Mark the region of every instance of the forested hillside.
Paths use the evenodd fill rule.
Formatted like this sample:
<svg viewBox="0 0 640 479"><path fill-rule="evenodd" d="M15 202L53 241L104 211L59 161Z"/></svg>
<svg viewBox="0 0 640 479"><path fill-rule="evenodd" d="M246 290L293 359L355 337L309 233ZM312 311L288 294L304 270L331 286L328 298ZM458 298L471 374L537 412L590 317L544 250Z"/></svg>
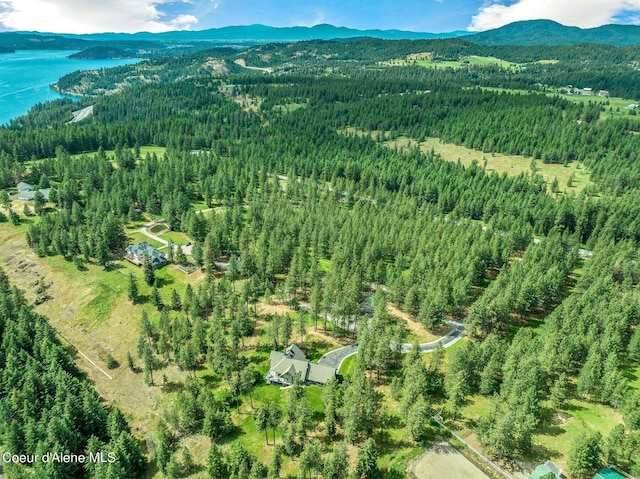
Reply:
<svg viewBox="0 0 640 479"><path fill-rule="evenodd" d="M89 352L112 360L115 380L97 385L117 406L124 402L151 464L148 476L233 478L290 477L402 477L408 461L443 432L430 418L437 413L448 426L481 445L483 452L498 461L514 458L529 463L557 460L573 478L591 477L599 466L612 463L638 475L640 320L638 246L640 239L640 123L623 98L640 96L635 47L480 47L460 40L387 42L368 39L347 42L313 42L255 47L242 52L221 50L63 78L58 87L113 90L108 83L157 70L158 78L119 84L117 93L83 99L81 106L94 105L90 118L70 125L62 120L75 105L66 99L40 106L0 131L0 188L13 190L20 180L49 191L49 200L20 201L3 193L0 254L5 262L26 258L68 282L67 291L81 286L91 292L58 309L58 298L45 298L44 307L76 342L103 333ZM358 354L343 363L338 381L306 388L296 380L287 391L265 383L270 351L298 342L315 361L336 348L358 342ZM484 156L512 155L500 172L477 160L465 168L457 158L419 147L427 139L482 152ZM141 268L123 261L125 246L143 239L166 253L169 265L154 271L146 257ZM539 173L550 165L580 168L592 182L577 195L573 181L547 183ZM408 343L428 342L463 327L464 339L421 356ZM4 417L42 417L15 404L24 376L1 397L11 405ZM569 84L609 90L609 94L582 96L555 91ZM20 421L0 439L7 450L30 430ZM108 422L96 425L94 435L110 448L118 441ZM153 397L153 409L133 406L134 388ZM472 56L501 58L514 65L462 63ZM455 69L419 63L426 58L459 62ZM124 471L90 471L91 477L128 477ZM513 162L525 161L529 173L512 174ZM33 453L39 442L24 440L24 452ZM7 274L11 281L22 281L18 269ZM4 282L8 298L22 298ZM584 442L598 443L585 454ZM14 306L30 311L22 299Z"/></svg>
<svg viewBox="0 0 640 479"><path fill-rule="evenodd" d="M0 347L0 358L2 373L2 393L0 397L2 424L0 428L3 450L11 455L30 455L30 459L14 462L3 459L6 474L12 477L29 477L17 463L21 462L29 466L38 477L57 478L85 477L89 473L94 477L113 477L137 479L145 472L147 463L132 435L126 420L118 408L106 409L97 393L79 371L69 354L45 319L35 313L18 290L12 288L5 273L0 270L0 332L2 339ZM47 462L33 459L35 455L41 457L48 452L61 454L87 456L86 465L60 459ZM89 455L99 453L105 462L89 461ZM108 458L118 457L117 462Z"/></svg>

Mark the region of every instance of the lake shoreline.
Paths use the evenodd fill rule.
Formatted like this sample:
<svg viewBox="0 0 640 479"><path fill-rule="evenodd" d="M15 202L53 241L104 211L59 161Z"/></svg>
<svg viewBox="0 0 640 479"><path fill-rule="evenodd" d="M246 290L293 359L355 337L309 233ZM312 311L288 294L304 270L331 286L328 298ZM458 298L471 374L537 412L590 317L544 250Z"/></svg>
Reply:
<svg viewBox="0 0 640 479"><path fill-rule="evenodd" d="M0 65L0 126L7 125L13 120L28 113L31 108L37 104L61 98L69 98L76 100L83 97L73 92L60 91L56 84L61 77L70 73L81 70L95 70L137 63L141 59L99 60L88 60L70 59L69 55L76 53L80 50L18 50L3 55Z"/></svg>

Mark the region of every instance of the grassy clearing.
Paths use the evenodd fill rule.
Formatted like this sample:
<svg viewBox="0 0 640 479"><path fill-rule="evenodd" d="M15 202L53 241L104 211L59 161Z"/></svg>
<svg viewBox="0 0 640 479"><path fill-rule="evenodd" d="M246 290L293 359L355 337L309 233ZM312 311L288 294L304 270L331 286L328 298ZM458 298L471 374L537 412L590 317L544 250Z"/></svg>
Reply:
<svg viewBox="0 0 640 479"><path fill-rule="evenodd" d="M510 176L516 176L523 173L531 174L530 166L533 158L516 155L507 155L499 153L487 153L448 143L442 143L436 138L429 138L419 145L421 151L428 152L432 150L446 160L454 162L458 161L465 166L469 166L474 160L483 166L486 159L486 171L494 171L500 174L505 173ZM587 186L593 185L588 170L580 162L573 162L566 166L555 164L545 164L540 161L536 161L537 172L542 176L549 186L554 178L558 178L559 191L566 193L578 193ZM415 141L402 137L396 140L383 142L390 147L406 148L412 145L416 145ZM572 187L567 186L569 179L573 173Z"/></svg>
<svg viewBox="0 0 640 479"><path fill-rule="evenodd" d="M308 105L305 103L299 103L291 102L293 103L288 103L274 106L273 109L275 111L279 111L283 113L290 113L298 109L302 108L306 108Z"/></svg>
<svg viewBox="0 0 640 479"><path fill-rule="evenodd" d="M156 248L160 248L163 244L143 234L139 231L127 231L127 237L130 245L135 243L144 241Z"/></svg>
<svg viewBox="0 0 640 479"><path fill-rule="evenodd" d="M630 111L625 108L629 105L637 103L637 100L623 98L619 97L592 95L571 95L564 92L546 91L545 94L550 97L559 96L571 102L583 104L588 103L599 104L606 110L601 113L600 119L603 120L610 118L617 118L630 115ZM513 93L514 94L528 94L532 91L516 89L509 89L493 87L483 87L483 89L492 91ZM533 90L539 92L538 90Z"/></svg>
<svg viewBox="0 0 640 479"><path fill-rule="evenodd" d="M114 379L109 379L81 356L72 351L78 366L82 369L108 404L117 403L126 414L135 433L140 437L145 437L155 416L155 402L160 393L158 389L144 385L142 375L136 375L126 368L126 351L135 351L138 333L138 323L142 306L133 306L126 299L126 274L131 270L138 276L142 295L147 294L142 282L142 272L120 261L115 269L106 272L102 267L91 264L85 265L84 271L79 271L73 263L58 256L40 258L25 244L26 223L17 228L3 222L0 226L0 263L14 285L23 290L27 299L31 301L37 296L33 283L43 276L42 283L48 284L47 293L52 299L36 307L37 312L46 316L59 335L74 346L102 368L107 370L104 359L109 353L120 363L120 367L108 372Z"/></svg>
<svg viewBox="0 0 640 479"><path fill-rule="evenodd" d="M194 211L200 211L206 209L210 208L209 207L204 201L201 200L197 201L193 200L191 202L191 206Z"/></svg>
<svg viewBox="0 0 640 479"><path fill-rule="evenodd" d="M609 406L589 403L578 399L572 399L557 413L550 413L545 424L538 428L540 432L533 437L535 446L532 459L540 459L549 457L565 470L569 450L576 438L584 433L598 431L606 437L615 426L623 421L621 415Z"/></svg>
<svg viewBox="0 0 640 479"><path fill-rule="evenodd" d="M428 54L422 54L420 55L410 55L405 59L395 59L382 63L391 66L405 66L416 65L428 68L461 68L469 66L476 66L497 65L503 68L515 68L520 65L494 57L474 56L475 55L462 57L457 61L434 59L432 55Z"/></svg>
<svg viewBox="0 0 640 479"><path fill-rule="evenodd" d="M420 150L425 153L433 151L438 154L446 161L458 162L467 167L475 161L482 166L486 163L486 170L496 172L500 174L504 173L510 176L516 176L522 174L531 174L531 168L532 158L519 155L507 155L500 153L488 153L449 143L442 143L438 138L428 138L420 144L415 140L404 137L400 137L394 140L384 140L382 144L390 148L405 149L419 146ZM558 178L558 192L563 193L573 193L577 194L586 187L593 185L588 171L581 162L573 162L566 166L555 164L545 164L538 160L536 164L537 174L540 174L547 183L549 191L554 178ZM375 139L379 137L379 131L365 132L350 127L339 131L345 134L356 134L370 137ZM572 186L568 186L569 179L573 175Z"/></svg>
<svg viewBox="0 0 640 479"><path fill-rule="evenodd" d="M184 244L192 241L188 235L181 232L172 231L164 233L157 235L167 241L171 240L175 244Z"/></svg>
<svg viewBox="0 0 640 479"><path fill-rule="evenodd" d="M543 462L549 458L565 469L569 450L577 437L588 432L599 431L605 436L612 430L614 426L622 422L622 416L610 406L588 402L577 398L572 398L558 411L553 410L549 401L541 401L540 407L544 412L538 431L533 437L534 447L531 454L523 459L533 462ZM464 437L474 434L479 420L489 411L492 398L480 395L473 395L468 398L466 403L460 412L460 419L458 423L458 433Z"/></svg>
<svg viewBox="0 0 640 479"><path fill-rule="evenodd" d="M147 153L149 153L149 155L153 155L155 153L158 158L164 157L166 151L165 147L150 145L152 146L140 146L140 158L144 159ZM90 151L77 154L71 155L72 158L79 158L84 155L91 156L97 154L97 151ZM113 157L115 153L115 150L105 150L106 157Z"/></svg>

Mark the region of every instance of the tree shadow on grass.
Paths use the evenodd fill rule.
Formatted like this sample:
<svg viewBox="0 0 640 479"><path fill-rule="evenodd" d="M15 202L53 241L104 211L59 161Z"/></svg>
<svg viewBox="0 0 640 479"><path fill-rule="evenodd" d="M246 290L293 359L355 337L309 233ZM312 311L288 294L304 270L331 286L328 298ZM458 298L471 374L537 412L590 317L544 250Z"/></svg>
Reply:
<svg viewBox="0 0 640 479"><path fill-rule="evenodd" d="M535 444L532 448L529 454L526 454L523 458L529 462L542 462L547 460L552 457L557 457L562 456L560 452L554 449L539 444Z"/></svg>
<svg viewBox="0 0 640 479"><path fill-rule="evenodd" d="M234 425L232 430L219 439L219 444L228 444L234 442L242 436L246 434L243 429L239 427ZM270 440L273 438L272 434L273 432L270 428L269 433Z"/></svg>
<svg viewBox="0 0 640 479"><path fill-rule="evenodd" d="M159 288L170 285L175 283L175 281L173 277L169 276L156 276L155 278L156 286Z"/></svg>
<svg viewBox="0 0 640 479"><path fill-rule="evenodd" d="M207 387L217 387L221 382L220 378L219 378L212 374L204 374L200 376L200 380L202 380Z"/></svg>
<svg viewBox="0 0 640 479"><path fill-rule="evenodd" d="M176 392L180 391L183 387L184 384L181 382L175 382L169 381L169 382L162 384L162 391L168 393Z"/></svg>
<svg viewBox="0 0 640 479"><path fill-rule="evenodd" d="M565 410L570 411L582 411L587 409L579 405L574 404L570 402L567 402L564 407Z"/></svg>

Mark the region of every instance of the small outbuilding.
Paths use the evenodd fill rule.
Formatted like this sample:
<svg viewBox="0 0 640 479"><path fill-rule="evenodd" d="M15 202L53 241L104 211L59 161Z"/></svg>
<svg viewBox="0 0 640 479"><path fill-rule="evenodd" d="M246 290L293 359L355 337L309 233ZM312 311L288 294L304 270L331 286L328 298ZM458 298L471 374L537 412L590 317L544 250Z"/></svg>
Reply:
<svg viewBox="0 0 640 479"><path fill-rule="evenodd" d="M597 472L593 479L625 479L625 477L612 469L613 468L607 467L604 468Z"/></svg>
<svg viewBox="0 0 640 479"><path fill-rule="evenodd" d="M552 474L556 479L560 479L562 476L562 470L556 465L552 461L548 460L543 464L538 465L528 479L540 479L544 477L551 477L548 475Z"/></svg>

